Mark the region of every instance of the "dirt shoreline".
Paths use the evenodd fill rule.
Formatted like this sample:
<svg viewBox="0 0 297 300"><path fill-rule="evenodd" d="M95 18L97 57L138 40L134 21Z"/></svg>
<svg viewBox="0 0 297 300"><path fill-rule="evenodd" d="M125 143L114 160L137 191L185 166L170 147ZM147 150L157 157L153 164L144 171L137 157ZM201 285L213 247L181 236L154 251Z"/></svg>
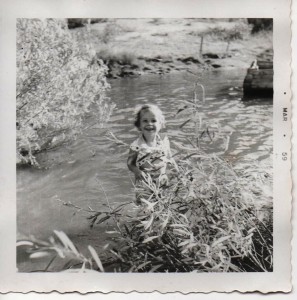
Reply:
<svg viewBox="0 0 297 300"><path fill-rule="evenodd" d="M136 77L145 74L155 74L160 75L167 74L173 72L179 71L183 71L187 70L193 73L200 72L204 70L216 69L222 67L221 61L225 57L219 57L217 54L209 53L203 55L203 59L198 59L192 56L184 57L173 58L163 57L159 55L153 58L147 57L137 57L138 63L126 64L120 60L116 61L112 61L104 60L104 62L107 66L109 71L107 75L108 78L115 79L121 77Z"/></svg>
<svg viewBox="0 0 297 300"><path fill-rule="evenodd" d="M204 70L234 68L242 68L247 69L259 54L272 47L272 31L261 31L256 34L251 34L252 28L248 26L247 19L105 19L95 24L90 24L88 30L84 27L71 30L82 44L91 43L94 47L98 58L102 59L109 69L107 77L111 79L122 77L135 77L145 74L155 74L160 75L172 72L189 70L194 73L200 73ZM237 37L228 41L228 33L237 32Z"/></svg>

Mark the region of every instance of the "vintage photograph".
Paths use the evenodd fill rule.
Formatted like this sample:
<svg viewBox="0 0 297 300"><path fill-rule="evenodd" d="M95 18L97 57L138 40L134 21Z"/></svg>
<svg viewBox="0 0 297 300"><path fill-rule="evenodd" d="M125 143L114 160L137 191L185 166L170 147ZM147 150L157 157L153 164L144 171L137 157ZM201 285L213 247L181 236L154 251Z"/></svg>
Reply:
<svg viewBox="0 0 297 300"><path fill-rule="evenodd" d="M45 272L183 273L236 272L274 272L273 164L274 48L273 42L274 22L271 18L22 18L16 18L16 175L17 269L18 273Z"/></svg>

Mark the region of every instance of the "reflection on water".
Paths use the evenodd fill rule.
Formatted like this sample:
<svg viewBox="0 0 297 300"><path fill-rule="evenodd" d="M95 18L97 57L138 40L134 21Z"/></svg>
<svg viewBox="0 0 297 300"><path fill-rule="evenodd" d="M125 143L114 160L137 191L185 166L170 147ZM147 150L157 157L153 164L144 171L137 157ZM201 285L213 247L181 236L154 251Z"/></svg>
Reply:
<svg viewBox="0 0 297 300"><path fill-rule="evenodd" d="M117 145L108 141L104 135L104 131L95 127L91 127L72 144L44 155L40 159L46 159L49 166L53 160L53 166L47 170L21 169L17 171L17 212L18 230L21 235L33 235L40 238L47 239L54 229L65 231L78 246L85 247L90 244L96 247L102 246L105 238L103 225L91 230L83 213L75 214L73 210L60 205L57 198L66 202L70 201L78 206L100 208L106 202L105 197L98 183L99 178L111 203L130 200L133 195L131 179L133 180L126 166L127 155L128 151L127 147ZM204 124L214 129L230 135L228 150L224 155L235 164L238 158L263 161L268 159L270 168L272 168L272 101L263 100L248 102L241 101L242 93L241 87L245 74L245 70L205 72L199 82L205 86L206 100L199 112ZM183 100L193 100L193 92L194 82L198 80L193 75L180 73L163 76L143 76L135 79L125 78L112 81L110 95L112 101L117 105L108 125L109 129L120 139L129 144L135 139L138 133L133 124L133 115L134 107L138 104L150 102L158 104L165 114L167 125L167 133L171 141L177 141L184 142L186 134L192 135L192 126L185 126L183 134L179 128L181 121L174 117L178 108L184 105ZM218 141L204 150L214 152L221 150L223 141ZM96 115L88 120L89 124L95 123Z"/></svg>

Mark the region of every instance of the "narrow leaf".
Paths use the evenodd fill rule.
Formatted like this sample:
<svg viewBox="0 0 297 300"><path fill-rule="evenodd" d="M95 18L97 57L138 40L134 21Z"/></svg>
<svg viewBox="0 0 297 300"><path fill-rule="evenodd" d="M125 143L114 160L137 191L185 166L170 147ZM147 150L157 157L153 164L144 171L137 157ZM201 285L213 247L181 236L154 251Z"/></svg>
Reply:
<svg viewBox="0 0 297 300"><path fill-rule="evenodd" d="M96 220L96 224L100 224L109 219L111 217L108 215L102 218L97 221Z"/></svg>
<svg viewBox="0 0 297 300"><path fill-rule="evenodd" d="M152 225L154 218L153 214L150 219L146 224L144 228L146 230Z"/></svg>
<svg viewBox="0 0 297 300"><path fill-rule="evenodd" d="M136 271L143 268L145 266L150 263L150 261L146 261L148 262L145 262L140 265L135 269Z"/></svg>
<svg viewBox="0 0 297 300"><path fill-rule="evenodd" d="M214 247L219 244L228 239L232 236L230 235L222 237L215 241L213 243L211 246Z"/></svg>
<svg viewBox="0 0 297 300"><path fill-rule="evenodd" d="M180 129L186 125L190 120L191 122L191 118L182 123L179 127Z"/></svg>
<svg viewBox="0 0 297 300"><path fill-rule="evenodd" d="M190 243L190 240L187 240L178 244L179 247L186 245Z"/></svg>
<svg viewBox="0 0 297 300"><path fill-rule="evenodd" d="M158 265L157 265L153 267L152 268L149 272L151 273L154 272L162 266L164 265L160 264Z"/></svg>
<svg viewBox="0 0 297 300"><path fill-rule="evenodd" d="M154 202L153 203L146 200L142 198L140 200L146 204L147 204L149 210L152 210L154 206L158 203L158 201Z"/></svg>
<svg viewBox="0 0 297 300"><path fill-rule="evenodd" d="M186 104L185 106L179 109L178 110L175 115L175 117L181 112L187 109L188 107Z"/></svg>
<svg viewBox="0 0 297 300"><path fill-rule="evenodd" d="M16 244L17 248L19 246L34 246L34 244L32 242L28 241L18 241Z"/></svg>
<svg viewBox="0 0 297 300"><path fill-rule="evenodd" d="M182 235L190 235L190 233L180 229L173 229L174 233L178 233Z"/></svg>
<svg viewBox="0 0 297 300"><path fill-rule="evenodd" d="M79 254L77 250L72 242L64 232L60 231L58 231L54 230L54 232L58 237L61 241L65 247L66 248L72 250L76 255L80 255Z"/></svg>
<svg viewBox="0 0 297 300"><path fill-rule="evenodd" d="M186 225L182 224L171 224L170 227L181 227L183 228L188 227Z"/></svg>
<svg viewBox="0 0 297 300"><path fill-rule="evenodd" d="M104 272L104 269L100 259L99 258L98 254L97 253L93 247L89 245L88 248L92 256L95 261L101 272Z"/></svg>
<svg viewBox="0 0 297 300"><path fill-rule="evenodd" d="M32 253L29 257L32 259L45 257L50 255L50 254L49 252L41 251L40 252L36 252Z"/></svg>
<svg viewBox="0 0 297 300"><path fill-rule="evenodd" d="M159 237L160 236L153 236L146 238L143 242L143 243L147 243Z"/></svg>
<svg viewBox="0 0 297 300"><path fill-rule="evenodd" d="M169 221L169 219L171 215L170 211L169 211L166 218L161 227L162 230L166 227Z"/></svg>

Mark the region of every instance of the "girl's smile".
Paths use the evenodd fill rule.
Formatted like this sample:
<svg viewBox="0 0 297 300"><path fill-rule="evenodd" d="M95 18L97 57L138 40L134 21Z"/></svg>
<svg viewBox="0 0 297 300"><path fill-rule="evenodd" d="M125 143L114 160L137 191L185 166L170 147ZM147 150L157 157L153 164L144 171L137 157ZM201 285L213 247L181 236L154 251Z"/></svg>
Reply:
<svg viewBox="0 0 297 300"><path fill-rule="evenodd" d="M143 134L145 138L146 139L150 139L150 140L155 138L156 134L160 131L161 127L161 123L158 119L154 112L153 112L150 110L146 110L141 113L140 121L140 125L139 128Z"/></svg>
<svg viewBox="0 0 297 300"><path fill-rule="evenodd" d="M156 130L155 126L146 126L145 125L144 130L149 131L155 131Z"/></svg>

